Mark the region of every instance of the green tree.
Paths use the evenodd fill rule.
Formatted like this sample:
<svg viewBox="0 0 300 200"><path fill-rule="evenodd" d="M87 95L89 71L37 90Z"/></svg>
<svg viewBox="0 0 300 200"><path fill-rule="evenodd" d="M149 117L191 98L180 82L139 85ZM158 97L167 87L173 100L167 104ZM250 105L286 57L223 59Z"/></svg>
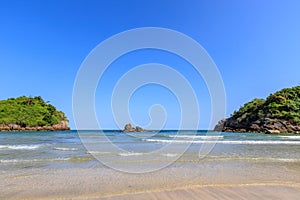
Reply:
<svg viewBox="0 0 300 200"><path fill-rule="evenodd" d="M0 100L0 124L7 124L12 123L20 125L23 127L30 126L28 127L51 125L56 124L59 122L67 119L64 113L58 110L52 105L46 102L40 96L34 97L30 97L23 96L16 98L10 98L6 100Z"/></svg>

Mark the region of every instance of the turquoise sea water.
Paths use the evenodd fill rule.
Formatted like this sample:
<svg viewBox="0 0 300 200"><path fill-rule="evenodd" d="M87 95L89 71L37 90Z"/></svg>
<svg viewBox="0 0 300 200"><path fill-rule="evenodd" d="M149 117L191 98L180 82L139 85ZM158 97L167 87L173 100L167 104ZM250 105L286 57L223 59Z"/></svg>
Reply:
<svg viewBox="0 0 300 200"><path fill-rule="evenodd" d="M300 135L275 135L252 133L218 133L202 131L197 131L196 135L190 135L194 132L188 131L161 131L154 135L151 133L140 133L137 135L130 135L113 130L111 131L104 131L105 136L117 147L124 150L121 154L102 148L109 143L105 140L101 141L104 136L99 137L99 131L83 131L82 134L86 136L88 142L93 143L98 146L97 152L88 151L82 143L77 131L37 132L0 132L0 171L29 169L54 169L78 167L106 167L92 155L97 155L101 158L109 159L113 162L118 161L122 158L128 158L128 160L139 160L143 157L149 156L148 152L155 152L155 150L163 148L167 145L172 144L175 151L160 153L153 157L153 162L165 162L167 158L180 157L176 162L214 161L229 162L232 160L239 160L249 162L258 162L262 161L279 162L300 162ZM199 159L199 150L203 144L215 144L212 150L203 158ZM187 151L181 155L177 155L176 148L187 144L191 144ZM120 163L125 165L129 163Z"/></svg>

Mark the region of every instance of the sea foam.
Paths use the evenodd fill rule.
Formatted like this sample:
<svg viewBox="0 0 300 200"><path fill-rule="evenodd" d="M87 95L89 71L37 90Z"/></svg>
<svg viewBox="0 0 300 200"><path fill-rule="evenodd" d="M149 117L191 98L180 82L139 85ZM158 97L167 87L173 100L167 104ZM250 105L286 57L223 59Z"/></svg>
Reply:
<svg viewBox="0 0 300 200"><path fill-rule="evenodd" d="M291 139L300 139L300 136L279 136L280 138Z"/></svg>
<svg viewBox="0 0 300 200"><path fill-rule="evenodd" d="M224 136L218 135L169 135L169 137L176 138L181 138L196 139L220 139L224 138Z"/></svg>
<svg viewBox="0 0 300 200"><path fill-rule="evenodd" d="M144 155L144 153L132 152L128 152L124 153L120 153L117 155L122 156L135 156Z"/></svg>
<svg viewBox="0 0 300 200"><path fill-rule="evenodd" d="M46 162L61 161L67 161L71 159L69 158L54 158L52 159L27 159L29 160L23 159L12 159L4 160L6 159L0 160L0 163L25 163L40 162Z"/></svg>
<svg viewBox="0 0 300 200"><path fill-rule="evenodd" d="M171 143L184 144L188 143L193 144L281 144L296 145L300 145L300 141L280 141L264 140L266 141L258 140L220 140L213 141L205 140L172 140L154 139L144 139L143 141L151 142L164 143Z"/></svg>
<svg viewBox="0 0 300 200"><path fill-rule="evenodd" d="M0 149L4 149L15 150L32 150L40 148L43 145L0 145Z"/></svg>
<svg viewBox="0 0 300 200"><path fill-rule="evenodd" d="M55 147L52 149L62 151L75 151L80 149L77 148L71 148L59 147Z"/></svg>

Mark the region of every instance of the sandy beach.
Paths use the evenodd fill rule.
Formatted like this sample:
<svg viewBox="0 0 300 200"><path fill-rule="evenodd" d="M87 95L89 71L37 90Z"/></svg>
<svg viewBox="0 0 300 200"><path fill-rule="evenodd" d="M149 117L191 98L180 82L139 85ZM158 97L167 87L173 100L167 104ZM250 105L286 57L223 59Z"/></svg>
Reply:
<svg viewBox="0 0 300 200"><path fill-rule="evenodd" d="M247 0L225 1L127 0L3 0L0 4L0 157L0 200L300 200L300 0L284 1L260 1Z"/></svg>
<svg viewBox="0 0 300 200"><path fill-rule="evenodd" d="M202 162L176 163L164 169L155 172L143 174L131 174L120 172L104 167L99 164L89 168L78 168L50 170L29 169L21 171L1 171L0 195L0 199L298 199L300 192L300 163L260 162L231 161L227 162L206 162Z"/></svg>

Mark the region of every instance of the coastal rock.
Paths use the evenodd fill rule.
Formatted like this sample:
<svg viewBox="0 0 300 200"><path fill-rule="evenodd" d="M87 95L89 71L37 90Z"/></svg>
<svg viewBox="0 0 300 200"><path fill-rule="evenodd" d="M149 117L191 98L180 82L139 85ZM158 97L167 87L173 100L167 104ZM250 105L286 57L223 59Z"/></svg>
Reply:
<svg viewBox="0 0 300 200"><path fill-rule="evenodd" d="M130 123L128 124L126 124L124 128L123 132L134 132L135 130Z"/></svg>
<svg viewBox="0 0 300 200"><path fill-rule="evenodd" d="M63 121L62 121L58 124L51 125L53 126L51 127L55 130L69 130L69 125L68 127L69 123L69 122L65 120Z"/></svg>
<svg viewBox="0 0 300 200"><path fill-rule="evenodd" d="M137 133L138 132L143 132L144 130L144 129L138 126L137 125L135 129Z"/></svg>
<svg viewBox="0 0 300 200"><path fill-rule="evenodd" d="M11 123L9 124L8 125L11 131L12 130L17 130L21 128L21 126L16 124Z"/></svg>
<svg viewBox="0 0 300 200"><path fill-rule="evenodd" d="M258 130L259 129L259 125L257 124L251 124L250 127L251 130Z"/></svg>
<svg viewBox="0 0 300 200"><path fill-rule="evenodd" d="M10 129L10 127L9 126L4 124L0 124L0 131L9 131Z"/></svg>
<svg viewBox="0 0 300 200"><path fill-rule="evenodd" d="M280 130L267 130L267 133L274 134L279 134L280 132Z"/></svg>
<svg viewBox="0 0 300 200"><path fill-rule="evenodd" d="M272 134L287 133L300 133L300 86L290 88L286 88L268 96L266 100L262 99L255 99L245 104L238 110L233 113L229 118L220 120L215 127L215 131L234 132L260 132Z"/></svg>
<svg viewBox="0 0 300 200"><path fill-rule="evenodd" d="M149 131L142 128L143 127L136 126L135 128L129 123L125 125L123 130L121 131L124 132L147 132Z"/></svg>
<svg viewBox="0 0 300 200"><path fill-rule="evenodd" d="M300 126L298 125L293 125L288 121L287 120L275 119L272 120L268 119L263 120L261 123L247 122L249 123L240 123L235 119L231 117L231 118L221 120L215 127L214 131L233 132L260 132L273 134L286 133L299 133L300 131Z"/></svg>
<svg viewBox="0 0 300 200"><path fill-rule="evenodd" d="M218 131L222 131L225 123L226 121L226 119L223 119L219 121L215 127L215 129L213 130Z"/></svg>
<svg viewBox="0 0 300 200"><path fill-rule="evenodd" d="M52 125L53 126L37 126L33 127L25 126L27 127L22 127L19 125L11 123L7 125L3 124L0 125L0 131L57 131L66 130L70 130L70 128L68 126L68 121L64 120L66 121L61 121L60 123Z"/></svg>

